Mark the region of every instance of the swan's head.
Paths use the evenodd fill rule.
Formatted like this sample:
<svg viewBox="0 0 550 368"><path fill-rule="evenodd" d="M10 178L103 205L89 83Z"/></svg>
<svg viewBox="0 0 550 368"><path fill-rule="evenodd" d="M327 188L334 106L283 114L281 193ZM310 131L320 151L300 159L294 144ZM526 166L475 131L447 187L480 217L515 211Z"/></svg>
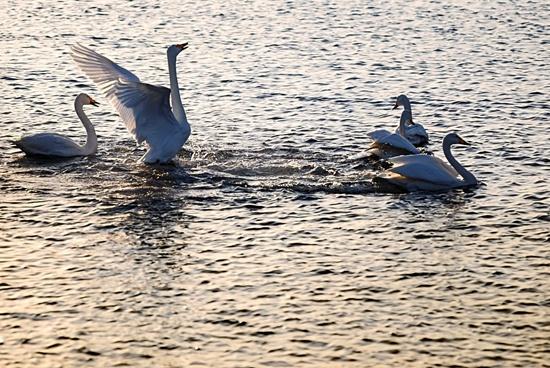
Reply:
<svg viewBox="0 0 550 368"><path fill-rule="evenodd" d="M167 50L167 53L169 57L175 57L181 52L187 48L188 48L188 43L186 42L182 44L177 44L169 46Z"/></svg>
<svg viewBox="0 0 550 368"><path fill-rule="evenodd" d="M450 133L444 138L451 144L470 145L472 145L466 141L457 134L455 133Z"/></svg>
<svg viewBox="0 0 550 368"><path fill-rule="evenodd" d="M393 108L393 109L397 109L400 106L407 106L407 104L410 104L409 100L406 95L404 95L402 94L397 97L395 104Z"/></svg>
<svg viewBox="0 0 550 368"><path fill-rule="evenodd" d="M84 93L82 93L77 96L77 101L81 102L83 106L84 105L88 105L99 106L99 103L93 99L93 98L88 95Z"/></svg>

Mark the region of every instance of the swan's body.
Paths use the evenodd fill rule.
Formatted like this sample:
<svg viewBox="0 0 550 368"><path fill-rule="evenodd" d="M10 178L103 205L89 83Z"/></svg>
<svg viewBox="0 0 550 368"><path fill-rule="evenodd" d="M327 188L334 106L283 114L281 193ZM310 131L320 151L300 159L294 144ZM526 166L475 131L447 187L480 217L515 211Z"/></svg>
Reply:
<svg viewBox="0 0 550 368"><path fill-rule="evenodd" d="M449 164L435 157L426 155L411 155L394 157L389 160L394 166L387 170L378 179L407 191L437 191L455 188L474 186L478 183L474 175L463 167L454 157L451 152L451 145L456 144L470 145L454 133L450 133L443 139L443 151L449 163ZM458 178L459 174L463 179Z"/></svg>
<svg viewBox="0 0 550 368"><path fill-rule="evenodd" d="M428 134L425 129L421 124L416 123L405 126L404 135L414 146L423 146L429 143L429 139ZM404 95L398 96L395 104L394 109L398 108L399 106L403 106L405 110L409 110L412 119L412 114L411 105L408 97ZM399 126L395 129L395 133L399 133L400 128Z"/></svg>
<svg viewBox="0 0 550 368"><path fill-rule="evenodd" d="M176 56L187 47L187 44L173 45L167 49L167 55L171 89L160 86L155 86L141 82L137 76L96 52L85 47L78 45L71 47L72 57L77 64L98 87L116 109L129 131L140 145L144 140L149 148L139 161L147 163L166 163L173 159L190 136L191 131L180 96L176 72Z"/></svg>
<svg viewBox="0 0 550 368"><path fill-rule="evenodd" d="M428 134L424 128L421 124L415 123L412 125L405 125L405 131L404 135L410 143L416 146L424 146L429 143ZM395 133L399 133L399 127L396 127Z"/></svg>
<svg viewBox="0 0 550 368"><path fill-rule="evenodd" d="M370 132L367 135L374 141L369 148L369 152L381 159L386 159L395 156L413 154L418 154L421 152L403 136L406 123L411 119L409 111L404 110L401 115L398 133L392 133L384 129L381 129Z"/></svg>
<svg viewBox="0 0 550 368"><path fill-rule="evenodd" d="M87 134L87 139L84 146L80 146L68 137L54 133L41 133L24 137L13 143L27 155L34 155L54 157L65 157L86 156L95 154L97 150L97 138L95 130L93 126L87 117L83 110L83 105L87 104L96 106L99 104L86 94L79 94L74 102L75 110L86 130Z"/></svg>

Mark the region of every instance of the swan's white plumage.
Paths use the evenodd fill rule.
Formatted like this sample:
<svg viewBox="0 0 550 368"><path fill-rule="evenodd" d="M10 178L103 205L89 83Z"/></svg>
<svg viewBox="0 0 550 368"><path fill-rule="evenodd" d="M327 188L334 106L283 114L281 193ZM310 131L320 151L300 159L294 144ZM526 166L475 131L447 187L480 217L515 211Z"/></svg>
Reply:
<svg viewBox="0 0 550 368"><path fill-rule="evenodd" d="M474 175L463 167L454 157L451 152L451 146L454 144L460 144L469 145L455 133L450 133L443 139L443 151L450 165L435 157L426 155L410 155L391 158L389 161L393 166L385 171L382 175L378 177L384 183L388 183L399 187L408 191L433 191L477 185L477 180Z"/></svg>
<svg viewBox="0 0 550 368"><path fill-rule="evenodd" d="M398 134L392 133L384 129L380 129L366 134L374 141L372 145L379 147L382 145L390 146L394 148L400 149L414 154L418 154L421 152L405 138Z"/></svg>
<svg viewBox="0 0 550 368"><path fill-rule="evenodd" d="M190 128L184 115L181 122L175 117L170 104L171 90L165 87L153 85L141 82L134 74L105 57L92 50L80 45L73 45L71 49L74 61L98 87L116 109L129 131L140 145L144 140L149 147L148 152L142 157L142 161L149 163L169 161L174 157L189 137Z"/></svg>
<svg viewBox="0 0 550 368"><path fill-rule="evenodd" d="M20 149L27 154L31 155L35 155L59 157L73 157L82 155L82 147L80 146L69 138L56 133L40 133L24 137L13 143Z"/></svg>
<svg viewBox="0 0 550 368"><path fill-rule="evenodd" d="M113 100L113 104L118 111L123 120L127 123L128 128L135 137L138 143L145 141L152 146L162 145L166 137L164 132L169 131L177 132L179 129L179 124L172 113L170 105L170 89L160 86L156 86L144 83L125 80L119 80L115 89L115 93L116 99Z"/></svg>
<svg viewBox="0 0 550 368"><path fill-rule="evenodd" d="M395 173L407 178L416 180L425 181L440 185L451 186L458 183L460 180L445 167L441 165L440 160L432 156L424 155L416 155L412 156L401 156L408 158L405 160L395 160L389 159L390 162L394 163L394 166L388 169L387 171Z"/></svg>
<svg viewBox="0 0 550 368"><path fill-rule="evenodd" d="M421 124L416 123L405 126L403 135L415 146L420 146L425 145L429 143L429 137L427 132ZM399 95L396 100L394 107L394 109L398 108L399 106L403 106L405 110L410 112L412 122L412 113L410 101L406 95ZM395 133L399 134L400 126L395 129Z"/></svg>
<svg viewBox="0 0 550 368"><path fill-rule="evenodd" d="M13 143L20 149L28 155L35 155L55 157L69 157L93 155L97 150L97 138L95 130L93 126L87 117L83 110L83 105L92 105L96 106L99 104L89 96L81 92L76 98L74 104L76 113L86 130L87 138L85 145L81 146L68 137L55 133L40 133L23 137Z"/></svg>
<svg viewBox="0 0 550 368"><path fill-rule="evenodd" d="M386 159L393 156L411 154L418 154L421 152L405 138L398 133L392 133L384 129L379 129L366 134L373 140L369 150L372 154L379 157L379 158ZM409 111L404 110L401 115L400 122L400 127L404 129L405 123L411 119Z"/></svg>
<svg viewBox="0 0 550 368"><path fill-rule="evenodd" d="M428 135L424 127L421 124L415 123L412 125L405 125L405 137L409 142L415 146L420 146L425 145L429 142ZM395 134L399 134L399 125L395 130Z"/></svg>
<svg viewBox="0 0 550 368"><path fill-rule="evenodd" d="M448 172L455 177L458 176L457 171L450 165L439 158L434 156L424 155L404 155L391 158L389 160L394 166L394 168L409 164L416 163L421 163L425 165L438 166Z"/></svg>

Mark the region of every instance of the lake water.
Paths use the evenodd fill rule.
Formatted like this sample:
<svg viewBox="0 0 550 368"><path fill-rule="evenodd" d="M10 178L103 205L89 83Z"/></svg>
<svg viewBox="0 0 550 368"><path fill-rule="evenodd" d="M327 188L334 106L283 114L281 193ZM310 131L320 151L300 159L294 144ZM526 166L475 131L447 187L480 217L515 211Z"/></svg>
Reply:
<svg viewBox="0 0 550 368"><path fill-rule="evenodd" d="M232 1L133 2L5 1L0 17L0 87L0 365L8 367L192 367L547 366L550 359L550 184L550 143L549 2L405 1ZM97 50L151 83L169 86L165 52L167 45L187 41L191 46L178 57L179 81L193 134L174 165L150 167L136 163L145 150L137 147L113 109L70 59L68 45L78 42ZM441 141L446 132L455 131L474 146L454 148L455 156L483 182L477 189L444 193L387 194L374 192L371 181L378 168L353 157L365 151L370 142L367 131L396 127L401 112L391 110L397 94L410 96L415 119L429 129L432 151L441 158ZM26 134L53 130L83 141L84 131L73 111L73 99L82 91L99 100L100 108L85 107L99 134L98 156L56 161L25 158L9 141Z"/></svg>

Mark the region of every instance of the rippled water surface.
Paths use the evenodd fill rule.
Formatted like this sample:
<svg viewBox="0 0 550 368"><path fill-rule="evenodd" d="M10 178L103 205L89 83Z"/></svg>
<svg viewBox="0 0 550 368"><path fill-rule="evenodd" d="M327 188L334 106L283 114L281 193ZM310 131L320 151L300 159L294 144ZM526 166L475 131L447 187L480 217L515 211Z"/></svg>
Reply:
<svg viewBox="0 0 550 368"><path fill-rule="evenodd" d="M241 1L208 2L6 1L0 14L0 87L0 359L1 367L127 366L132 367L199 367L550 366L549 220L550 216L549 4L544 1L515 2L403 1ZM191 45L178 59L179 79L193 134L174 165L149 167L136 163L145 150L135 144L112 108L69 58L68 45L78 41L112 58L147 82L168 85L165 47L185 40ZM457 131L474 146L454 149L455 155L483 184L474 190L432 194L376 194L371 183L380 167L356 158L369 146L368 131L397 125L400 111L391 111L395 97L402 92L411 98L416 121L424 124L432 135L430 149L441 157L440 141L448 131ZM40 131L56 131L81 140L85 134L72 109L73 98L80 92L90 93L102 106L85 108L99 134L99 151L96 157L61 160L28 159L9 140Z"/></svg>

